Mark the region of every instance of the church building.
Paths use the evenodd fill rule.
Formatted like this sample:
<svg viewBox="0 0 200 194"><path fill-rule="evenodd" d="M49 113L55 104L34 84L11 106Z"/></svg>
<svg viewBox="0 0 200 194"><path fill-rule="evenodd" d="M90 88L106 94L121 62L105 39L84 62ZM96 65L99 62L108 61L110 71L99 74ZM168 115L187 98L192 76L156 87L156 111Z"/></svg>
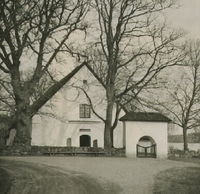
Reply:
<svg viewBox="0 0 200 194"><path fill-rule="evenodd" d="M84 67L40 110L40 113L33 118L32 135L32 145L43 146L58 146L81 147L98 147L103 148L104 144L104 123L97 115L93 113L88 97L92 103L92 106L96 113L105 119L106 107L105 93L104 89L98 81L86 67ZM130 113L126 114L122 112L116 128L114 131L114 147L119 148L125 148L127 157L150 157L167 158L167 141L168 125L169 119L158 113ZM87 97L83 91L83 90L87 92Z"/></svg>

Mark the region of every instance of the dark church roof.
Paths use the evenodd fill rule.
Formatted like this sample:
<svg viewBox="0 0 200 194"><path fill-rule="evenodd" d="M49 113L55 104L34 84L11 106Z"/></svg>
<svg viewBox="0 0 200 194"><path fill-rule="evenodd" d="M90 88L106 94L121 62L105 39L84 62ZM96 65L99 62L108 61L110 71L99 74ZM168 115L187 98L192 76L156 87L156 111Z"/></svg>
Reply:
<svg viewBox="0 0 200 194"><path fill-rule="evenodd" d="M170 122L171 120L163 115L159 113L153 112L130 112L128 113L122 117L121 116L120 121L141 121L158 122Z"/></svg>

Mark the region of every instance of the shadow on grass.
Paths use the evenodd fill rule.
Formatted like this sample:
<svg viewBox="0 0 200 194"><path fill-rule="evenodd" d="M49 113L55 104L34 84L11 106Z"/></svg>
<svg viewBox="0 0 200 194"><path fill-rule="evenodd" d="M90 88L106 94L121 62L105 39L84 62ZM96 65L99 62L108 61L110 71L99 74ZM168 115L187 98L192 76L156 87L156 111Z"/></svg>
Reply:
<svg viewBox="0 0 200 194"><path fill-rule="evenodd" d="M53 168L43 165L39 165L31 163L21 162L14 161L0 160L0 166L1 164L0 173L0 194L117 194L119 190L118 186L112 183L104 184L101 183L97 180L91 177L86 174L69 171L65 171L61 172L60 169Z"/></svg>
<svg viewBox="0 0 200 194"><path fill-rule="evenodd" d="M200 164L200 158L182 158L174 157L170 157L167 159L171 160L185 162L195 163Z"/></svg>
<svg viewBox="0 0 200 194"><path fill-rule="evenodd" d="M172 168L165 171L160 172L155 178L154 189L154 194L199 194L200 192L200 167L187 167L183 168Z"/></svg>
<svg viewBox="0 0 200 194"><path fill-rule="evenodd" d="M7 194L9 191L11 187L11 177L9 175L4 169L0 168L0 194Z"/></svg>

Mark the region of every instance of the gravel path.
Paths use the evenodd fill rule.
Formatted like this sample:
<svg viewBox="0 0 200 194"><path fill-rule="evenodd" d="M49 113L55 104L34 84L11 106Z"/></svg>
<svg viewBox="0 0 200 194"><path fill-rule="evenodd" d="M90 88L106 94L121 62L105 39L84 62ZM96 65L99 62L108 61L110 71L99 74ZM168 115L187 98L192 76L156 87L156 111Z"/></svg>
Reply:
<svg viewBox="0 0 200 194"><path fill-rule="evenodd" d="M80 173L84 173L94 178L99 181L103 184L107 182L112 182L121 188L117 190L122 194L150 194L153 192L153 188L154 178L157 173L164 170L175 167L181 167L198 166L200 165L190 163L178 162L169 160L149 159L137 159L121 158L87 157L6 157L6 159L13 160L31 162L39 164L43 164L55 167L59 167L58 170L62 172L69 171L75 171Z"/></svg>

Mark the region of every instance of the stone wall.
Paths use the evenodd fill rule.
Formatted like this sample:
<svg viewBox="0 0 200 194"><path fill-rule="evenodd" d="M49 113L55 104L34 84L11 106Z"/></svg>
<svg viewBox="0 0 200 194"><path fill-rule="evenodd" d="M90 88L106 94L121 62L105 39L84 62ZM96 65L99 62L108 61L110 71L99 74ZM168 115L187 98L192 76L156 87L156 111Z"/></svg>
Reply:
<svg viewBox="0 0 200 194"><path fill-rule="evenodd" d="M60 147L40 146L32 146L30 147L22 145L18 145L16 146L6 146L0 147L0 155L3 156L28 156L26 155L35 156L42 156L46 155L51 156L55 155L55 156L59 155L60 156L72 156L76 155L81 156L79 155L90 156L105 156L124 157L125 155L125 149L121 148L122 149L117 148L113 148L110 152L105 151L103 148L87 147Z"/></svg>
<svg viewBox="0 0 200 194"><path fill-rule="evenodd" d="M183 150L175 149L171 147L170 146L168 154L168 158L199 158L200 160L200 150L196 151L190 150L192 151L186 151L186 152Z"/></svg>

